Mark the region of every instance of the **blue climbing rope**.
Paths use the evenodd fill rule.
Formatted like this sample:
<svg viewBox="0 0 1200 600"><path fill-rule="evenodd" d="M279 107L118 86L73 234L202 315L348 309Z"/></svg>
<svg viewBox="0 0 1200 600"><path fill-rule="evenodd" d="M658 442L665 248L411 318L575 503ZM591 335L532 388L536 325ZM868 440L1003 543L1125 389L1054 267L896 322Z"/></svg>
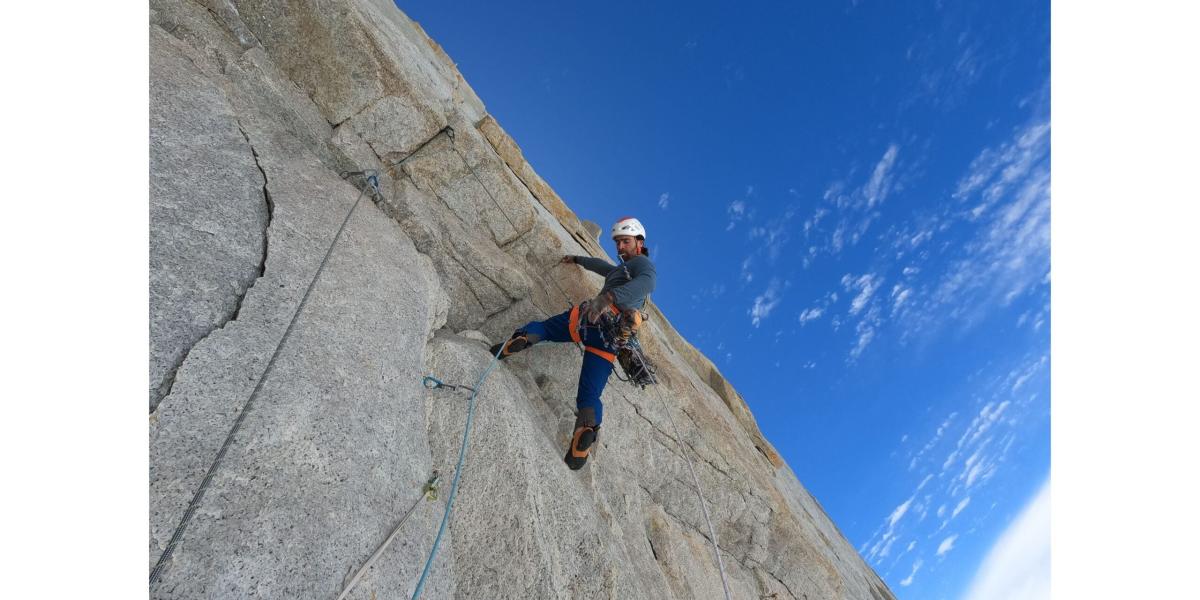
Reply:
<svg viewBox="0 0 1200 600"><path fill-rule="evenodd" d="M467 417L455 471L442 520L429 555L412 596L412 600L417 600L422 592L425 582L437 553L451 514L461 474L472 424L478 391L488 376L498 363L505 344L502 343L493 359L476 384L475 388L469 388L465 386L451 386L442 382L431 376L426 376L422 382L427 389L435 389L445 387L451 389L461 387L472 390L468 405Z"/></svg>

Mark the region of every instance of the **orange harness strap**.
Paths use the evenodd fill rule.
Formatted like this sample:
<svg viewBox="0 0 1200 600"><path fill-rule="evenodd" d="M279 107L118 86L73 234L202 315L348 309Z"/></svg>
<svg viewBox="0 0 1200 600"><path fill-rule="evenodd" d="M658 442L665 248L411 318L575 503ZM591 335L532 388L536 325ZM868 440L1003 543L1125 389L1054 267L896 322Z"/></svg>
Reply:
<svg viewBox="0 0 1200 600"><path fill-rule="evenodd" d="M579 312L580 306L578 305L573 306L569 316L569 330L572 341L576 343L581 343L581 337L579 333Z"/></svg>
<svg viewBox="0 0 1200 600"><path fill-rule="evenodd" d="M582 339L579 332L580 308L579 304L572 307L569 317L569 330L572 341L576 343L581 343ZM585 351L590 352L613 363L616 359L615 354L611 353L589 346L585 346ZM610 305L610 309L619 316L619 310L614 306Z"/></svg>
<svg viewBox="0 0 1200 600"><path fill-rule="evenodd" d="M616 359L616 355L590 346L585 346L585 351L589 352L601 357L610 362L614 362Z"/></svg>

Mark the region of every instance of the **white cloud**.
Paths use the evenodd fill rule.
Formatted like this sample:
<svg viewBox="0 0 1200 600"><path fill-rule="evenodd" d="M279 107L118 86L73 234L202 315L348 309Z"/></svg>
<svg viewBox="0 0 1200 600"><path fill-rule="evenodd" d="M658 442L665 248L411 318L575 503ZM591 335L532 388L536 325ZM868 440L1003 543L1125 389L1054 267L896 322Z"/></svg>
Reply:
<svg viewBox="0 0 1200 600"><path fill-rule="evenodd" d="M875 329L872 324L865 320L859 322L856 327L856 331L858 338L854 346L850 352L850 360L854 360L859 357L874 338L875 334Z"/></svg>
<svg viewBox="0 0 1200 600"><path fill-rule="evenodd" d="M1035 362L1027 366L1024 370L1019 372L1014 370L1009 376L1009 380L1012 381L1011 392L1014 394L1031 378L1039 372L1041 368L1047 365L1049 361L1048 355L1043 355Z"/></svg>
<svg viewBox="0 0 1200 600"><path fill-rule="evenodd" d="M942 556L949 552L953 547L955 542L958 537L958 534L954 534L944 539L940 544L936 552L936 556Z"/></svg>
<svg viewBox="0 0 1200 600"><path fill-rule="evenodd" d="M893 300L892 315L896 314L904 305L913 292L912 288L906 287L900 284L896 284L893 288L891 296Z"/></svg>
<svg viewBox="0 0 1200 600"><path fill-rule="evenodd" d="M892 177L890 172L895 162L898 152L898 147L894 143L888 147L883 156L874 169L871 178L863 188L862 193L868 209L885 200L892 187Z"/></svg>
<svg viewBox="0 0 1200 600"><path fill-rule="evenodd" d="M821 307L814 307L803 310L799 316L799 322L803 325L809 321L817 319L821 317L824 311Z"/></svg>
<svg viewBox="0 0 1200 600"><path fill-rule="evenodd" d="M730 219L725 231L732 230L736 225L740 221L746 216L746 203L742 200L734 200L727 208L727 213Z"/></svg>
<svg viewBox="0 0 1200 600"><path fill-rule="evenodd" d="M750 240L760 240L760 251L765 249L772 261L778 257L783 247L787 241L788 236L786 235L787 225L790 220L790 216L786 215L784 217L775 221L773 225L769 226L760 226L751 228L748 235Z"/></svg>
<svg viewBox="0 0 1200 600"><path fill-rule="evenodd" d="M933 479L933 475L930 474L925 477L917 487L918 491L922 489Z"/></svg>
<svg viewBox="0 0 1200 600"><path fill-rule="evenodd" d="M868 273L855 278L848 274L844 275L841 281L847 291L852 291L857 288L859 291L858 295L851 301L850 314L855 315L861 312L871 298L878 289L882 282L882 278L876 275Z"/></svg>
<svg viewBox="0 0 1200 600"><path fill-rule="evenodd" d="M916 455L910 464L910 470L914 469L916 465L922 457L931 451L941 440L958 414L957 411L947 416L945 420L938 427L934 435Z"/></svg>
<svg viewBox="0 0 1200 600"><path fill-rule="evenodd" d="M665 192L660 195L658 202L659 207L665 211L668 207L670 194L667 192Z"/></svg>
<svg viewBox="0 0 1200 600"><path fill-rule="evenodd" d="M914 563L911 573L904 580L900 581L900 585L904 587L910 586L913 581L915 575L919 570L923 564L923 559L917 559Z"/></svg>
<svg viewBox="0 0 1200 600"><path fill-rule="evenodd" d="M951 515L951 518L957 517L959 513L960 513L969 505L971 498L970 496L967 496L957 504Z"/></svg>
<svg viewBox="0 0 1200 600"><path fill-rule="evenodd" d="M1009 142L982 151L968 167L951 197L959 203L944 209L945 213L937 218L936 232L955 224L970 228L963 230L964 243L938 249L924 243L921 255L926 261L931 251L954 257L934 278L932 285L922 288L906 301L902 322L906 333L930 336L944 324L953 322L968 330L997 308L1011 305L1017 299L1046 287L1045 276L1050 267L1050 147L1049 122L1034 122L1016 131ZM914 264L913 268L931 269L929 264Z"/></svg>
<svg viewBox="0 0 1200 600"><path fill-rule="evenodd" d="M1028 505L997 540L976 572L963 600L1004 600L1015 598L1026 600L1050 599L1050 484L1048 480Z"/></svg>
<svg viewBox="0 0 1200 600"><path fill-rule="evenodd" d="M741 277L744 282L749 283L753 281L753 272L750 270L753 262L753 256L747 256L743 261L741 265Z"/></svg>
<svg viewBox="0 0 1200 600"><path fill-rule="evenodd" d="M897 506L872 537L864 544L864 548L870 544L870 549L867 553L867 559L880 559L889 555L891 547L897 538L895 531L898 523L909 511L916 499L914 495L901 504ZM871 541L875 540L874 545ZM883 531L882 535L878 534Z"/></svg>
<svg viewBox="0 0 1200 600"><path fill-rule="evenodd" d="M907 513L915 498L915 496L910 498L900 505L896 507L887 520L890 527L894 527L899 520Z"/></svg>
<svg viewBox="0 0 1200 600"><path fill-rule="evenodd" d="M826 215L830 214L829 210L822 207L818 207L813 214L803 225L803 230L806 236L807 237Z"/></svg>
<svg viewBox="0 0 1200 600"><path fill-rule="evenodd" d="M748 312L751 317L752 325L757 328L763 319L767 318L781 300L779 293L779 281L776 279L772 279L766 290L755 298L754 303Z"/></svg>

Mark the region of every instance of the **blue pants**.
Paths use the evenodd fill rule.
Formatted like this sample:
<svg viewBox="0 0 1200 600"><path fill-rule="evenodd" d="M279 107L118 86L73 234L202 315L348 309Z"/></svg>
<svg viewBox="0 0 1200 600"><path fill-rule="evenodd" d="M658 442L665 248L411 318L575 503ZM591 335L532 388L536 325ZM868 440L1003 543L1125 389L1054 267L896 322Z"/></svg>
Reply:
<svg viewBox="0 0 1200 600"><path fill-rule="evenodd" d="M589 408L594 410L597 427L602 421L602 409L601 394L614 367L612 361L595 353L597 351L611 355L617 352L605 343L597 327L589 323L580 315L579 339L588 351L584 353L577 391L577 411ZM572 309L546 320L527 323L522 330L542 338L538 341L567 342L575 341L571 331L571 321Z"/></svg>

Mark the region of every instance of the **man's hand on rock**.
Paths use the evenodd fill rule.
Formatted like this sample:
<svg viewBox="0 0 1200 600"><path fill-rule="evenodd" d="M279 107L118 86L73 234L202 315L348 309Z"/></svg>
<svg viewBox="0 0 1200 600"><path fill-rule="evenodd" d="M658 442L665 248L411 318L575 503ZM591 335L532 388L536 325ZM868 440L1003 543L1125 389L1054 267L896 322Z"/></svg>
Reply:
<svg viewBox="0 0 1200 600"><path fill-rule="evenodd" d="M574 256L570 255L566 255L561 258L559 262L565 264L574 264L575 260Z"/></svg>

